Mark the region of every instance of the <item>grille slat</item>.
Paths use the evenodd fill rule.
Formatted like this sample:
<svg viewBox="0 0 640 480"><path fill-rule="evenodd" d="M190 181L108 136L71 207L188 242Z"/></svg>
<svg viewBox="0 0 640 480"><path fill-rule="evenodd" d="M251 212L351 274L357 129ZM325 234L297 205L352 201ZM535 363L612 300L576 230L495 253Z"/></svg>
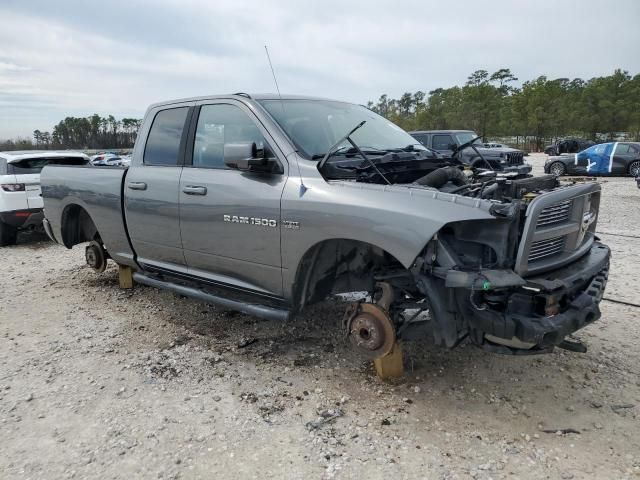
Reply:
<svg viewBox="0 0 640 480"><path fill-rule="evenodd" d="M569 213L564 213L556 215L547 217L543 219L538 221L537 225L538 227L545 226L566 221L569 217Z"/></svg>
<svg viewBox="0 0 640 480"><path fill-rule="evenodd" d="M538 217L537 227L546 226L565 222L570 216L572 205L572 200L566 200L550 206L542 210Z"/></svg>
<svg viewBox="0 0 640 480"><path fill-rule="evenodd" d="M523 153L519 152L511 152L507 154L507 158L509 165L519 165L523 164Z"/></svg>
<svg viewBox="0 0 640 480"><path fill-rule="evenodd" d="M565 236L560 236L549 239L537 241L532 243L529 252L528 261L531 262L559 254L564 250L565 240Z"/></svg>

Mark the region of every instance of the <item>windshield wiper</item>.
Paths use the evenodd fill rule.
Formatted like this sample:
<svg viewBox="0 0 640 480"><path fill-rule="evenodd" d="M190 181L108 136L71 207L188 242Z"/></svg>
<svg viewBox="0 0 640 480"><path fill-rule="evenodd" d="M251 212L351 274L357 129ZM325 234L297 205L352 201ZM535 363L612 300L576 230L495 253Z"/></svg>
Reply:
<svg viewBox="0 0 640 480"><path fill-rule="evenodd" d="M373 168L384 181L389 185L391 185L391 183L382 173L375 164L358 146L350 137L353 133L363 126L367 122L364 119L343 137L333 145L329 149L322 160L318 163L318 169L321 170L324 165L331 155L335 153L337 147L345 141L348 141L359 155L373 167Z"/></svg>
<svg viewBox="0 0 640 480"><path fill-rule="evenodd" d="M350 134L351 135L365 124L367 120L363 120L350 131L343 137L341 138L330 147L318 165L318 169L322 169L322 168L330 156L337 151L337 147L345 141L349 141L355 149L357 147L350 138Z"/></svg>

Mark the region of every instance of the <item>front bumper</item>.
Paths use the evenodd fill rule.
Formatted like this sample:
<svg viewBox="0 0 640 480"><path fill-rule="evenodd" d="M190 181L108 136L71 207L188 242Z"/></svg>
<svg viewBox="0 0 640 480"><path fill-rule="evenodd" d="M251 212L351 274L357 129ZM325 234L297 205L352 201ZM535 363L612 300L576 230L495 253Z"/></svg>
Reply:
<svg viewBox="0 0 640 480"><path fill-rule="evenodd" d="M20 229L24 229L40 227L44 218L43 209L26 209L24 210L19 210L4 212L0 213L0 221L6 224Z"/></svg>
<svg viewBox="0 0 640 480"><path fill-rule="evenodd" d="M590 251L580 259L563 268L547 273L540 277L526 278L526 284L512 289L475 293L475 300L466 289L457 295L458 306L470 326L470 335L474 342L482 347L499 353L516 354L527 354L548 352L563 341L566 336L599 319L601 315L599 307L608 278L610 249L596 241Z"/></svg>

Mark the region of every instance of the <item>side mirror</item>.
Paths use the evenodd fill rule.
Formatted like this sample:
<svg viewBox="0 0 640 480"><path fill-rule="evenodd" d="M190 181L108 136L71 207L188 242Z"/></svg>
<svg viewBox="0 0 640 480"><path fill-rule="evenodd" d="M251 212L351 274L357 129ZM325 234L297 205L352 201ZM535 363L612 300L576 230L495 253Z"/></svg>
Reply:
<svg viewBox="0 0 640 480"><path fill-rule="evenodd" d="M280 166L270 150L266 147L261 149L257 148L256 142L250 143L224 144L224 162L227 167L241 171L263 173L281 173Z"/></svg>
<svg viewBox="0 0 640 480"><path fill-rule="evenodd" d="M456 152L458 149L458 145L455 143L451 143L448 145L448 149L454 151L452 152Z"/></svg>

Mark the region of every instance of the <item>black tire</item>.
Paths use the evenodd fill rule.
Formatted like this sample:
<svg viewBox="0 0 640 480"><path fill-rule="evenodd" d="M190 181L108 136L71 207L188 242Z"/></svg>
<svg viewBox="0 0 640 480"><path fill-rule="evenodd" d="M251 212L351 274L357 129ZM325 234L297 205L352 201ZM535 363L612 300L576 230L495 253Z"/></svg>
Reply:
<svg viewBox="0 0 640 480"><path fill-rule="evenodd" d="M635 160L637 161L634 161L629 165L628 172L631 176L636 177L640 177L640 160Z"/></svg>
<svg viewBox="0 0 640 480"><path fill-rule="evenodd" d="M12 245L15 245L17 241L17 229L10 225L0 222L0 247Z"/></svg>
<svg viewBox="0 0 640 480"><path fill-rule="evenodd" d="M562 162L556 161L549 165L549 172L554 175L559 176L566 174L566 167Z"/></svg>

